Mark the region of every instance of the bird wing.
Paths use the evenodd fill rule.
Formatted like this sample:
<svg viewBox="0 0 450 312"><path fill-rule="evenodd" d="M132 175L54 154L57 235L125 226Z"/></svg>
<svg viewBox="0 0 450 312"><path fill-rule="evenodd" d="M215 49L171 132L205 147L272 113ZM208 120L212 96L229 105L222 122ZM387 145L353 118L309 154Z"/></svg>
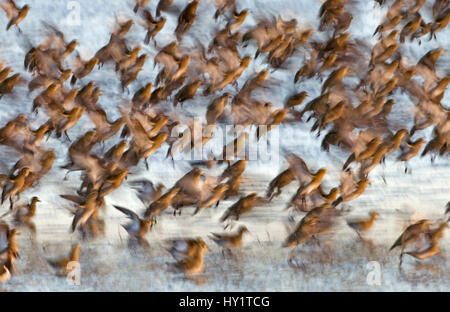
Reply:
<svg viewBox="0 0 450 312"><path fill-rule="evenodd" d="M17 13L17 9L15 4L14 1L10 0L11 1L5 1L0 3L1 8L4 10L8 18L9 19L13 18Z"/></svg>
<svg viewBox="0 0 450 312"><path fill-rule="evenodd" d="M134 212L126 208L120 206L114 205L113 205L114 207L126 215L135 222L138 222L139 220L139 219L138 215Z"/></svg>
<svg viewBox="0 0 450 312"><path fill-rule="evenodd" d="M152 181L145 179L141 179L143 180L139 180L129 181L128 183L132 188L136 190L138 194L137 195L140 200L145 204L147 204L152 201L153 196L156 190L154 185Z"/></svg>
<svg viewBox="0 0 450 312"><path fill-rule="evenodd" d="M310 181L312 177L312 174L304 161L299 157L293 154L292 155L288 157L288 162L292 172L301 185L305 183Z"/></svg>
<svg viewBox="0 0 450 312"><path fill-rule="evenodd" d="M344 171L341 173L340 182L340 193L343 195L347 195L351 193L355 188L354 176L352 172L350 171Z"/></svg>
<svg viewBox="0 0 450 312"><path fill-rule="evenodd" d="M95 209L78 209L75 213L75 215L72 222L72 227L71 225L72 232L74 232L77 226L81 224L81 225L85 224L94 212Z"/></svg>
<svg viewBox="0 0 450 312"><path fill-rule="evenodd" d="M84 203L85 199L82 197L75 195L61 195L59 196L65 199L73 202L77 204L82 205Z"/></svg>
<svg viewBox="0 0 450 312"><path fill-rule="evenodd" d="M8 225L4 224L0 224L0 253L6 249L7 247L8 249L8 235L9 229Z"/></svg>

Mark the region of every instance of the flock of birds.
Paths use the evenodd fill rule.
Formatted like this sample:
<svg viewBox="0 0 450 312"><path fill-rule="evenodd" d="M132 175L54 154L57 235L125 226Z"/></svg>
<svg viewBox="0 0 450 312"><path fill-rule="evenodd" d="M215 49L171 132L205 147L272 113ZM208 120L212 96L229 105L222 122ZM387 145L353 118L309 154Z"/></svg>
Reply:
<svg viewBox="0 0 450 312"><path fill-rule="evenodd" d="M248 159L219 161L213 156L208 160L192 162L193 168L169 188L144 180L126 181L137 190L147 209L140 215L125 207L113 206L132 221L123 227L129 233L129 248L149 247L146 236L162 213L170 207L180 214L183 207L195 207L194 215L224 200L236 198L236 202L227 208L219 220L232 230L214 234L209 238L228 252L241 246L247 227L241 224L234 229L234 220L280 195L284 187L296 181L298 189L285 207L295 213L306 213L282 245L291 249L289 262L294 268L294 248L331 231L337 218L346 212L341 205L362 195L370 182L370 172L392 154L397 153L397 160L406 163L416 156L447 157L450 152L450 111L441 102L450 79L449 73L440 78L435 65L444 51L441 47L429 51L414 64L402 57L401 48L405 41L421 44L421 40L436 40L436 34L446 28L450 19L450 0L436 0L431 4L423 0L375 1L388 8L384 21L374 30L379 39L373 47L352 37L348 31L352 17L352 0L326 0L320 8L318 29L304 28L296 19L284 20L280 17L257 16L257 25L248 29L241 25L251 13L248 9L239 10L235 0L216 0L214 39L207 46L190 30L196 19L200 0L187 1L181 11L171 0L159 0L155 13L146 8L150 0L136 0L135 17L117 23L107 44L90 59L82 59L77 52L78 40L69 41L57 27L45 22L45 39L37 46L31 45L25 56L24 65L31 78L27 80L4 63L0 65L0 97L14 96L16 85L27 83L30 94L35 93L31 112L44 112L49 120L32 130L25 103L21 103L24 112L3 125L0 130L0 145L21 155L10 170L1 175L2 203L9 201L9 208L0 218L0 282L7 282L16 271L15 262L19 257L19 248L15 239L20 227L37 232L33 221L40 199L34 195L27 205L17 205L16 199L38 184L53 166L56 151L46 148L45 139L52 136L70 144L67 163L58 170L81 171L81 184L76 193L59 195L73 204L71 232L79 231L82 240L91 240L105 233L105 197L120 187L132 169L151 157L153 153L165 145L169 146L166 158L182 153L195 144L181 135L173 137L172 132L183 127L192 128L192 118L183 115L182 105L201 105L198 99L211 98L205 117L207 126L226 123L244 126L231 143L236 153L239 142L248 138L246 128L252 125L267 125L267 132L281 124L314 121L311 131L322 137L322 149L327 152L332 148L338 148L350 154L342 169L340 185L326 191L321 183L328 169L311 170L299 155L287 154L287 168L271 181L266 194L241 194L240 187ZM119 106L120 117L112 121L101 104L102 91L88 75L109 65L114 66L125 96L150 57L159 71L155 81L149 81ZM423 260L439 253L439 242L448 224L449 203L442 221L421 220L407 227L390 249L401 247L400 261L405 254ZM304 103L308 96L307 90L290 95L281 108L256 98L254 92L271 88L270 73L278 70L287 72L296 86L307 80L323 81L320 95ZM203 270L203 254L209 249L202 237L170 240L168 250L187 279ZM393 98L394 91L407 94L415 105L413 129L389 120L392 108L397 105ZM9 20L7 30L18 29L17 37L25 37L19 26L32 11L28 5L20 7L12 0L2 0L1 5ZM153 46L159 50L154 57L141 52L141 44L126 39L131 27L144 27L147 31L143 44ZM77 243L68 256L49 263L64 277L70 272L69 262L79 261L81 247ZM173 41L160 49L157 39L168 17L178 15ZM377 219L378 213L374 210L367 219L347 221L361 239ZM68 135L83 115L88 117L96 127L75 138ZM264 57L267 68L256 73L245 81L239 79L253 60ZM289 69L290 57L304 55L304 63L295 73ZM209 176L206 169L228 163L220 177ZM427 142L420 132L433 126L433 138ZM240 52L249 45L257 48L255 56L244 55ZM181 44L187 35L195 41L195 47L186 47ZM420 14L428 8L432 10L432 19L426 22ZM121 139L105 152L102 148L118 135ZM202 135L201 145L205 145L213 135L214 130ZM311 39L316 32L326 35L328 39L321 41ZM12 222L5 221L6 216L12 216Z"/></svg>

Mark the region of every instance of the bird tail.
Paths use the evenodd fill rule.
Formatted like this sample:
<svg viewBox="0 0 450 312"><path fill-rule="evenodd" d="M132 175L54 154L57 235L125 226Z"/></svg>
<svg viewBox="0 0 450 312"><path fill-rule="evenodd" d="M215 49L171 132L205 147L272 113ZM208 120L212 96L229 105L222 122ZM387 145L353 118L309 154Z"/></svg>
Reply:
<svg viewBox="0 0 450 312"><path fill-rule="evenodd" d="M217 9L214 15L214 19L217 20L220 14L220 9Z"/></svg>
<svg viewBox="0 0 450 312"><path fill-rule="evenodd" d="M345 170L350 164L352 162L355 160L355 155L356 154L352 153L347 160L343 166L343 170Z"/></svg>
<svg viewBox="0 0 450 312"><path fill-rule="evenodd" d="M145 38L144 43L148 45L150 41L151 37L151 35L150 31L148 31Z"/></svg>
<svg viewBox="0 0 450 312"><path fill-rule="evenodd" d="M390 247L389 251L393 250L394 248L400 245L400 238L396 240L394 244Z"/></svg>
<svg viewBox="0 0 450 312"><path fill-rule="evenodd" d="M270 185L267 191L266 196L270 200L272 199L272 195L274 191L274 186Z"/></svg>
<svg viewBox="0 0 450 312"><path fill-rule="evenodd" d="M197 206L193 214L191 215L193 216L197 214L200 210L201 209L200 206Z"/></svg>
<svg viewBox="0 0 450 312"><path fill-rule="evenodd" d="M220 222L224 222L226 220L230 217L231 213L228 209L226 212L225 210L225 212L220 219Z"/></svg>
<svg viewBox="0 0 450 312"><path fill-rule="evenodd" d="M11 19L7 25L6 29L7 31L11 28L13 24L13 20Z"/></svg>
<svg viewBox="0 0 450 312"><path fill-rule="evenodd" d="M208 238L209 238L217 244L219 244L220 238L216 235L218 234L212 233L211 232L209 236L208 234Z"/></svg>
<svg viewBox="0 0 450 312"><path fill-rule="evenodd" d="M341 195L339 198L332 203L332 206L335 207L344 201L343 200L342 196Z"/></svg>

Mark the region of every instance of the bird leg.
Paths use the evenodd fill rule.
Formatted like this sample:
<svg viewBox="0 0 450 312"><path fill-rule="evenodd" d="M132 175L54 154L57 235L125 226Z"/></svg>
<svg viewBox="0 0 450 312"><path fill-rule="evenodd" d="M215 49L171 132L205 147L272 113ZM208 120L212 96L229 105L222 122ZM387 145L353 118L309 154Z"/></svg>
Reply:
<svg viewBox="0 0 450 312"><path fill-rule="evenodd" d="M69 136L68 135L67 131L64 131L64 133L66 137L69 141L70 142L72 142Z"/></svg>
<svg viewBox="0 0 450 312"><path fill-rule="evenodd" d="M281 190L278 186L277 191L277 192L271 196L270 201L273 197L277 197L281 194Z"/></svg>
<svg viewBox="0 0 450 312"><path fill-rule="evenodd" d="M317 246L321 247L319 239L317 237L313 235L312 238L313 239Z"/></svg>
<svg viewBox="0 0 450 312"><path fill-rule="evenodd" d="M402 251L399 258L399 270L401 270L401 268L403 260L403 253L404 255L403 251L402 249Z"/></svg>
<svg viewBox="0 0 450 312"><path fill-rule="evenodd" d="M288 264L291 268L296 269L301 269L305 270L306 268L305 264L303 263L302 262L300 266L296 261L296 259L294 264L294 254L295 248L291 250L288 259Z"/></svg>
<svg viewBox="0 0 450 312"><path fill-rule="evenodd" d="M356 231L357 234L359 238L363 243L364 241L363 237L362 237L360 232L358 231Z"/></svg>
<svg viewBox="0 0 450 312"><path fill-rule="evenodd" d="M307 208L306 201L306 197L304 196L302 196L301 201L301 207L305 212Z"/></svg>

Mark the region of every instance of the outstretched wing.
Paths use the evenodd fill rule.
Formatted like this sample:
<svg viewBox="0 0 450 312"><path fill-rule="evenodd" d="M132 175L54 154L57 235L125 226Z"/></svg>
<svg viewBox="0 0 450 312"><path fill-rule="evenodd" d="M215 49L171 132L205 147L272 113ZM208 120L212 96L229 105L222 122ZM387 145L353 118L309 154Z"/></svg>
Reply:
<svg viewBox="0 0 450 312"><path fill-rule="evenodd" d="M139 220L139 218L136 213L126 208L115 205L113 205L114 207L126 215L135 222L138 222Z"/></svg>
<svg viewBox="0 0 450 312"><path fill-rule="evenodd" d="M313 175L312 174L303 159L296 155L292 154L292 155L288 157L288 162L291 169L294 175L301 185L305 183L310 181Z"/></svg>

